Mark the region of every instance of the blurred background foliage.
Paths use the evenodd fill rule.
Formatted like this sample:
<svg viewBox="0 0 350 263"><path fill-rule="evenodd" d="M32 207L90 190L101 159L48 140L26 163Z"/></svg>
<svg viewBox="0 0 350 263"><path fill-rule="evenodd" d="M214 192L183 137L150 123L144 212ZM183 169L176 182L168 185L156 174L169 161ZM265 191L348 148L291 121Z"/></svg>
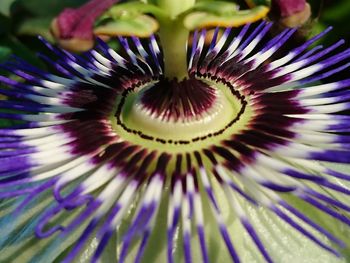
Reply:
<svg viewBox="0 0 350 263"><path fill-rule="evenodd" d="M76 7L88 1L86 0L0 0L0 63L6 61L11 54L15 54L36 65L41 66L41 63L35 54L43 47L39 42L35 36L39 34L52 41L52 37L50 33L50 24L53 18L59 14L65 7ZM335 39L341 38L350 39L350 31L347 24L350 13L350 0L308 0L312 7L313 15L312 20L307 26L305 36L319 32L329 25L333 25L335 30L323 40L328 43ZM247 7L243 0L238 0L243 9Z"/></svg>
<svg viewBox="0 0 350 263"><path fill-rule="evenodd" d="M88 1L86 0L0 0L0 64L8 60L13 55L20 57L32 64L39 67L45 67L36 54L45 49L43 44L37 39L36 35L41 35L50 41L53 41L50 31L50 26L51 22L64 8L71 7L77 7ZM350 32L347 22L350 14L350 0L308 0L312 9L312 18L301 30L301 35L306 38L318 33L330 25L334 26L334 30L322 40L325 44L334 43L337 39L344 38L349 46ZM248 8L244 0L236 0L242 9ZM10 124L8 120L0 120L0 127L7 126ZM3 71L0 66L0 74L5 76L9 74L7 71ZM0 100L5 98L0 96ZM16 78L14 75L10 77Z"/></svg>
<svg viewBox="0 0 350 263"><path fill-rule="evenodd" d="M52 41L52 37L50 33L50 24L53 18L59 14L65 7L76 7L88 1L86 0L0 0L0 63L5 61L9 58L11 54L15 54L38 66L42 66L40 61L35 54L43 47L35 36L39 34ZM335 39L344 38L348 41L350 38L350 31L347 24L350 13L350 0L307 0L311 5L313 13L312 21L307 25L304 31L305 37L315 34L330 25L334 26L334 30L323 41L327 43L334 42ZM247 8L243 0L237 1L243 8Z"/></svg>
<svg viewBox="0 0 350 263"><path fill-rule="evenodd" d="M15 54L36 65L40 66L41 63L34 53L42 48L35 35L41 35L52 41L52 38L50 32L50 24L53 18L59 14L65 7L76 7L86 2L86 0L0 0L0 63L7 60L11 54Z"/></svg>
<svg viewBox="0 0 350 263"><path fill-rule="evenodd" d="M349 45L350 35L350 31L347 25L349 21L350 9L350 0L336 0L338 1L330 0L309 0L308 2L311 4L313 12L314 21L313 30L315 33L319 32L323 30L331 24L334 28L334 32L327 37L324 41L328 42L334 42L334 38L344 38Z"/></svg>

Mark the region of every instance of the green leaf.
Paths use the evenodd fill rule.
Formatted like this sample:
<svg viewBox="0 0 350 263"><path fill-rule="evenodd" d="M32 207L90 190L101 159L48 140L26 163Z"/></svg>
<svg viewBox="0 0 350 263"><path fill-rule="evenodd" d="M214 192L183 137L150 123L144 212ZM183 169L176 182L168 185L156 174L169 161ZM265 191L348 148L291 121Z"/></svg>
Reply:
<svg viewBox="0 0 350 263"><path fill-rule="evenodd" d="M11 54L12 52L10 48L6 46L0 46L0 63L1 63L7 60Z"/></svg>
<svg viewBox="0 0 350 263"><path fill-rule="evenodd" d="M12 51L9 47L5 46L0 46L0 63L2 63L6 61L11 56L12 52ZM16 124L16 122L11 120L5 119L0 119L0 128L10 127ZM5 95L0 94L0 100L4 100L7 99ZM0 73L3 74L3 72ZM5 71L4 75L6 73ZM4 112L3 110L2 112Z"/></svg>
<svg viewBox="0 0 350 263"><path fill-rule="evenodd" d="M18 0L16 3L16 7L22 9L24 9L30 13L35 16L55 16L65 8L71 7L73 8L78 7L87 2L87 0L29 0L31 1L25 0Z"/></svg>
<svg viewBox="0 0 350 263"><path fill-rule="evenodd" d="M195 11L190 13L185 17L184 22L185 27L190 30L193 30L197 28L213 27L217 26L230 27L237 27L249 23L254 22L260 19L265 17L269 10L270 9L264 6L259 6L252 9L248 10L239 11L228 14L216 14L210 11Z"/></svg>
<svg viewBox="0 0 350 263"><path fill-rule="evenodd" d="M11 28L11 21L9 17L7 17L0 13L0 36L4 35L10 32Z"/></svg>
<svg viewBox="0 0 350 263"><path fill-rule="evenodd" d="M337 1L337 5L336 3L333 7L329 7L323 16L323 19L329 20L333 20L338 21L342 19L347 19L349 14L350 8L350 1L346 0L342 0L344 1Z"/></svg>
<svg viewBox="0 0 350 263"><path fill-rule="evenodd" d="M25 60L35 66L41 67L45 67L42 61L38 58L34 52L20 41L14 36L8 35L8 36L0 38L0 46L5 46L11 49L12 53L19 57L23 58Z"/></svg>
<svg viewBox="0 0 350 263"><path fill-rule="evenodd" d="M12 5L16 0L1 0L0 3L0 14L7 16L10 16L11 7Z"/></svg>
<svg viewBox="0 0 350 263"><path fill-rule="evenodd" d="M0 119L0 128L6 128L11 127L15 125L16 124L9 120Z"/></svg>
<svg viewBox="0 0 350 263"><path fill-rule="evenodd" d="M36 17L32 18L28 18L18 25L17 32L18 35L28 35L35 36L40 35L44 37L49 41L53 41L53 38L50 32L50 26L52 19L51 17Z"/></svg>
<svg viewBox="0 0 350 263"><path fill-rule="evenodd" d="M153 18L149 16L143 15L139 15L135 17L125 17L115 20L111 18L101 22L99 26L95 27L94 32L95 34L100 35L117 36L115 35L132 36L143 37L147 37L157 31L159 26L157 21Z"/></svg>
<svg viewBox="0 0 350 263"><path fill-rule="evenodd" d="M263 5L267 6L271 6L271 0L245 0L245 1L250 8L251 6L251 8L256 6Z"/></svg>

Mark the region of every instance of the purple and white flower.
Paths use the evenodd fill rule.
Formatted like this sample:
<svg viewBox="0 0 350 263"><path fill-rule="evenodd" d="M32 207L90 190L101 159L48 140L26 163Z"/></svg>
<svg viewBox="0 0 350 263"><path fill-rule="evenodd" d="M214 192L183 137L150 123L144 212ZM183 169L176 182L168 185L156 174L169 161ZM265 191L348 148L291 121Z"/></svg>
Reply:
<svg viewBox="0 0 350 263"><path fill-rule="evenodd" d="M0 77L0 81L6 86L0 90L9 99L0 101L0 117L18 121L17 126L0 129L0 192L2 216L0 241L2 262L17 262L18 251L36 241L42 252L30 254L27 262L76 262L87 244L95 241L90 260L97 263L108 245L116 246L118 262L179 262L223 262L218 253L223 253L234 262L254 262L242 254L246 249L239 241L243 236L249 241L257 262L285 262L281 255L288 248L280 229L288 229L294 237L329 252L321 260L342 257L343 248L349 248L349 243L319 219L323 216L338 227L348 229L350 225L350 175L333 167L329 163L349 164L350 92L350 78L330 82L329 77L349 70L350 48L341 48L343 39L329 47L311 46L330 30L325 31L286 53L277 53L297 30L289 28L271 39L267 36L272 23L262 22L258 26L246 25L237 33L235 29L216 29L210 44L205 44L206 30L194 31L192 45L188 46L188 77L181 80L164 76L163 52L156 35L146 39L120 37L121 50L117 52L100 40L93 50L80 55L73 54L44 42L51 52L50 56L40 55L54 69L49 73L19 60L7 62L4 67L24 81Z"/></svg>

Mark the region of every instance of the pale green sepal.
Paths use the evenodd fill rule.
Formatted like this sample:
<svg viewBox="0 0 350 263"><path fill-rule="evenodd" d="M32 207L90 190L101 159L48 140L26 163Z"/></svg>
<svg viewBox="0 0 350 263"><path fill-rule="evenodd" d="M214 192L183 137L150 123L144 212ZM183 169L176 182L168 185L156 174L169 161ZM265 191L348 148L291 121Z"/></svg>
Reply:
<svg viewBox="0 0 350 263"><path fill-rule="evenodd" d="M191 13L195 11L206 12L213 14L226 16L228 15L232 15L236 14L239 10L239 5L236 4L231 2L221 1L201 1L203 2L198 2L187 13Z"/></svg>
<svg viewBox="0 0 350 263"><path fill-rule="evenodd" d="M40 219L45 211L56 204L51 192L49 191L36 198L29 204L24 207L19 214L13 214L13 212L23 199L21 198L9 200L4 200L0 202L0 262L14 262L37 263L62 262L61 261L75 243L89 222L85 221L75 230L66 236L62 236L58 231L51 236L46 238L37 238L35 235L35 229ZM55 225L60 225L65 226L75 218L85 207L81 207L73 210L67 211L56 216L50 221ZM90 262L85 259L90 257L92 252L92 248L96 247L96 240L93 234L77 259L79 263ZM108 247L102 257L101 263L115 262L111 259L116 259L115 242L108 244L114 248Z"/></svg>
<svg viewBox="0 0 350 263"><path fill-rule="evenodd" d="M267 208L257 207L238 197L245 213L274 262L293 263L291 262L306 263L343 263L347 262L345 258L338 258L317 245L283 221ZM232 209L225 196L222 186L213 181L213 185L218 202L225 222L233 243L242 263L264 263L266 262L249 235ZM167 245L166 231L167 217L168 193L164 192L160 208L156 223L154 227L142 261L144 263L163 263L167 261ZM232 261L218 228L216 221L214 217L206 194L202 192L202 197L205 226L206 241L210 262L232 262ZM337 221L328 217L322 213L309 208L305 203L299 200L289 200L291 204L317 222L324 221L329 225L334 225L334 229L329 230L337 236L345 234L340 224L336 225ZM184 263L184 254L182 240L182 228L179 226L176 233L173 248L174 262ZM203 261L194 223L192 228L191 250L193 262L203 262ZM281 208L286 213L290 216L302 226L310 231L328 245L331 245L327 238L318 233L300 220ZM132 262L136 255L139 242L135 242L131 247L126 262ZM119 230L119 253L122 239L122 233L126 230L130 223L130 219L127 219Z"/></svg>
<svg viewBox="0 0 350 263"><path fill-rule="evenodd" d="M118 35L125 36L148 37L157 31L159 27L157 19L162 19L166 18L167 16L163 10L156 6L152 4L144 3L148 1L141 2L137 1L138 2L128 2L116 5L111 8L106 12L96 21L94 29L95 34L99 35L118 36ZM157 18L156 19L147 14L150 14Z"/></svg>
<svg viewBox="0 0 350 263"><path fill-rule="evenodd" d="M346 243L347 247L341 250L348 263L350 261L350 228L346 225L338 221L331 223L328 220L328 229ZM333 190L323 188L323 187L319 186L319 191L324 193L337 200L347 205L350 205L350 196ZM350 165L346 164L326 162L319 162L324 166L333 170L349 175L350 173ZM331 182L339 186L350 190L350 182L333 177L327 177ZM343 212L344 215L350 218L350 213ZM337 211L340 212L340 210ZM327 220L322 220L325 221Z"/></svg>
<svg viewBox="0 0 350 263"><path fill-rule="evenodd" d="M0 242L1 251L0 256L0 262L30 262L30 259L36 254L41 252L43 256L47 253L42 252L52 239L51 238L45 239L37 239L34 234L34 230L38 222L39 216L43 209L53 201L48 194L36 200L35 204L28 206L18 215L14 215L13 211L21 201L13 203L12 205L1 211L0 232L1 237ZM60 251L60 247L57 247L57 251ZM51 260L55 258L52 256Z"/></svg>
<svg viewBox="0 0 350 263"><path fill-rule="evenodd" d="M269 8L265 6L259 6L252 9L240 11L232 12L231 14L225 15L218 14L208 11L196 11L192 12L185 16L184 21L184 25L187 29L192 30L200 28L213 27L237 27L245 24L254 22L265 17L269 11Z"/></svg>
<svg viewBox="0 0 350 263"><path fill-rule="evenodd" d="M94 28L94 32L96 35L119 36L129 36L144 37L148 37L158 30L159 26L157 21L153 18L149 16L143 15L139 15L132 17L122 17L116 20L110 19L104 21L100 23L100 25Z"/></svg>
<svg viewBox="0 0 350 263"><path fill-rule="evenodd" d="M320 263L343 263L347 262L345 258L338 258L318 246L291 227L266 208L256 207L239 198L245 212L271 257L277 262ZM60 239L55 236L51 238L41 240L29 238L35 225L34 220L30 225L26 222L48 204L44 202L37 202L35 206L29 207L23 217L13 220L7 220L7 226L15 227L20 223L26 223L28 228L24 231L17 227L11 229L12 234L23 236L13 240L12 245L3 247L0 259L4 260L8 254L17 255L18 262L48 262L48 258L53 259L73 245L79 234L72 235L67 239ZM242 262L257 263L265 262L263 258L228 203L222 188L219 184L214 182L213 186L225 221L236 249ZM166 231L168 196L168 192L164 191L158 217L142 261L148 263L155 263L166 262ZM202 197L205 222L205 230L211 262L230 262L231 260L221 236L218 230L217 225L210 208L206 195L202 192ZM286 201L345 242L349 243L348 236L350 236L349 230L341 223L314 208L297 198L286 195ZM175 262L183 262L183 254L181 228L179 227L174 244L173 250ZM96 240L93 236L76 262L83 263L88 262L97 244ZM202 262L202 257L195 229L193 224L192 251L193 262ZM101 262L113 262L116 244L112 241ZM296 218L289 214L302 226L308 229L325 243L331 245L328 240ZM119 251L123 233L130 225L130 219L125 219L119 231ZM131 247L127 260L133 260L137 252L137 241ZM11 210L11 202L0 203L2 212L6 214ZM132 216L136 206L132 205L128 215ZM4 228L6 222L2 221L2 232L6 232ZM348 249L344 249L344 257L348 253ZM76 231L81 232L85 225Z"/></svg>
<svg viewBox="0 0 350 263"><path fill-rule="evenodd" d="M346 262L344 258L339 258L330 253L317 245L276 216L275 214L265 208L258 208L246 203L245 208L246 212L250 218L251 223L255 229L269 254L275 262L283 262L290 263L294 262L303 263L344 263ZM237 224L233 226L233 233L244 233L243 242L237 242L237 248L242 258L242 262L257 263L261 263L266 262L259 253L255 245L251 240L250 236L243 230L241 224ZM307 229L316 236L320 238L326 244L330 245L330 242L325 238L296 218L292 218L300 225Z"/></svg>
<svg viewBox="0 0 350 263"><path fill-rule="evenodd" d="M137 16L141 14L151 14L158 18L166 17L167 16L165 12L160 8L159 7L152 4L137 1L135 2L128 2L115 5L106 11L97 21L97 23L100 23L98 22L107 18L112 18L116 20L125 17L131 18Z"/></svg>
<svg viewBox="0 0 350 263"><path fill-rule="evenodd" d="M332 247L341 253L343 257L340 262L350 262L350 240L349 238L350 234L350 230L348 226L338 220L319 210L307 203L303 201L296 197L290 196L285 196L285 200L290 204L316 223L321 226L329 232L335 237L339 239L345 243L346 247L342 248L338 246L333 244ZM331 197L332 195L329 191L317 186L312 188L319 192L327 195ZM331 245L332 243L323 237L321 240L326 241L326 244ZM332 255L326 251L323 252L332 256ZM318 261L323 262L329 263L326 261ZM319 263L316 260L315 263ZM329 261L330 262L334 261Z"/></svg>
<svg viewBox="0 0 350 263"><path fill-rule="evenodd" d="M336 257L332 254L317 245L295 230L267 208L254 206L250 203L236 194L236 198L240 203L246 215L274 262L293 263L291 262L306 263L346 263L345 259ZM215 183L214 187L221 210L228 229L230 233L233 244L243 263L264 263L266 262L249 235L230 206L222 188L219 184ZM206 232L212 247L209 252L211 262L231 262L230 257L212 216L205 214L206 224ZM328 240L309 227L300 220L294 218L299 224L309 230L327 244L331 244ZM319 215L315 214L310 217L312 218ZM204 203L204 207L210 207ZM208 211L208 208L203 211ZM332 220L333 224L336 221Z"/></svg>
<svg viewBox="0 0 350 263"><path fill-rule="evenodd" d="M293 263L293 262L304 263L344 263L347 261L343 258L338 258L332 254L320 247L290 226L267 208L254 206L235 194L240 203L247 217L254 228L270 256L274 262ZM266 262L249 235L234 212L225 196L223 189L219 184L215 183L214 187L217 199L219 204L233 243L242 263L264 263ZM209 255L211 262L230 262L232 261L224 242L217 228L216 223L213 217L210 213L209 205L206 200L204 204L204 208L206 224L206 233L208 241L209 251ZM321 235L300 220L294 217L289 213L281 208L287 214L292 217L299 224L321 239L326 244L331 245L327 238ZM299 200L300 202L292 204L303 212L304 208L301 204L306 204ZM308 215L313 219L322 218L322 212ZM197 256L193 262L200 262L200 252L192 254ZM329 223L335 224L338 221L330 219ZM337 235L337 232L331 232Z"/></svg>
<svg viewBox="0 0 350 263"><path fill-rule="evenodd" d="M167 262L166 254L167 242L167 206L169 201L168 196L169 192L165 190L162 195L161 202L158 212L154 227L152 230L151 234L142 258L143 258L142 263L162 263ZM142 200L142 195L138 194L135 198L133 203L130 207L128 212L128 216L123 219L121 225L118 226L117 233L117 259L121 251L123 238L125 233L129 228L133 218L134 214L137 210L137 206ZM125 262L133 262L136 257L142 235L138 235L133 241L130 246L128 255ZM175 247L174 250L177 251L178 247ZM179 260L174 262L180 262Z"/></svg>
<svg viewBox="0 0 350 263"><path fill-rule="evenodd" d="M94 234L90 236L90 237L86 242L86 244L84 248L79 255L75 258L74 263L90 263L93 256L98 246L99 242L96 236ZM114 234L110 239L105 248L99 260L99 263L112 263L117 262L117 257L116 234ZM72 243L70 247L65 250L56 260L55 258L55 263L58 263L62 261L67 255L76 243Z"/></svg>

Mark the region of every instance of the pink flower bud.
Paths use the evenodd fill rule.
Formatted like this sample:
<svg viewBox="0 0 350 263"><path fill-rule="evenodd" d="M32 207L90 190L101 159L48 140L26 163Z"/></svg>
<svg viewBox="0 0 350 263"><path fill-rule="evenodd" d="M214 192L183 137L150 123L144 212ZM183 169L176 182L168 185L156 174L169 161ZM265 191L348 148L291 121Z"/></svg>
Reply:
<svg viewBox="0 0 350 263"><path fill-rule="evenodd" d="M282 17L286 17L302 11L305 9L306 4L306 0L272 0L272 3L276 9L278 9L280 14Z"/></svg>
<svg viewBox="0 0 350 263"><path fill-rule="evenodd" d="M55 37L60 45L65 48L70 50L77 51L84 51L91 48L94 42L93 39L93 26L96 19L104 12L119 0L91 0L85 4L80 7L75 9L71 8L64 9L54 20L52 23L52 32Z"/></svg>

